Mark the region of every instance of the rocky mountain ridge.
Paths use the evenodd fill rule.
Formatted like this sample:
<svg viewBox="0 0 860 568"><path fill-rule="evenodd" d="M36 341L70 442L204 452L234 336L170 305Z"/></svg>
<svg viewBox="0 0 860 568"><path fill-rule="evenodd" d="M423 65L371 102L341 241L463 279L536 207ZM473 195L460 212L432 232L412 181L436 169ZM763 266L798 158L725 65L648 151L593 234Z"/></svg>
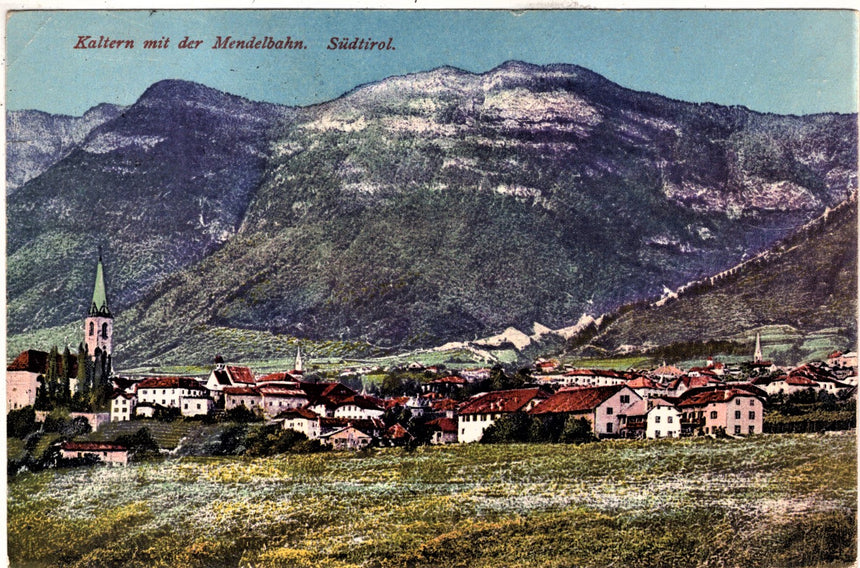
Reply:
<svg viewBox="0 0 860 568"><path fill-rule="evenodd" d="M302 337L368 341L388 348L423 346L495 334L508 327L526 328L538 320L550 330L574 326L582 313L598 314L725 269L771 245L856 189L856 116L830 114L801 117L766 115L742 108L692 104L625 89L585 69L567 65L538 67L513 61L481 75L445 68L363 85L333 101L296 110L253 102L181 81L159 82L121 115L94 128L77 149L16 191L8 202L9 329L18 333L76 320L86 300L93 244L104 243L119 329L128 329L123 348L140 360L163 360L175 344L214 327L254 329ZM37 275L59 275L44 283Z"/></svg>

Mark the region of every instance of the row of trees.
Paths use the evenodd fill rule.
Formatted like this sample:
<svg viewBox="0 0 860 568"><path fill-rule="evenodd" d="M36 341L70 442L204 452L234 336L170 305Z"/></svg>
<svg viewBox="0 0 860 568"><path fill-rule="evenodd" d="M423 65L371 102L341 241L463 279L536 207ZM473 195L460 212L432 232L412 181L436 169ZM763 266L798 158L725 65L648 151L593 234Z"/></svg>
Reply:
<svg viewBox="0 0 860 568"><path fill-rule="evenodd" d="M60 407L66 407L75 411L99 411L108 409L112 388L110 379L111 369L111 357L97 349L95 356L90 358L87 346L81 342L77 354L73 356L67 345L60 356L57 346L52 347L49 353L45 373L36 394L35 409L40 410L50 410ZM76 392L72 395L71 380L76 380Z"/></svg>
<svg viewBox="0 0 860 568"><path fill-rule="evenodd" d="M501 417L485 430L480 443L566 443L579 444L592 442L597 440L592 431L591 424L584 418L566 417L562 415L551 415L543 417L532 416L522 412L516 412Z"/></svg>

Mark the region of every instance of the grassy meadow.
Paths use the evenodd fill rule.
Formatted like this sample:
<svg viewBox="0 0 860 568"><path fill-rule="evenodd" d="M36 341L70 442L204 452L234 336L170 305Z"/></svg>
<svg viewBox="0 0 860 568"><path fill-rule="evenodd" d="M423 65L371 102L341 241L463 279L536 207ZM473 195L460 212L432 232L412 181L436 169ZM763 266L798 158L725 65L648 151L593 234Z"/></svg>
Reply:
<svg viewBox="0 0 860 568"><path fill-rule="evenodd" d="M69 566L438 567L592 567L615 566L664 567L831 567L852 565L855 558L857 481L855 433L819 435L773 435L734 440L699 439L603 442L589 445L473 445L281 456L265 458L186 458L141 463L126 467L91 467L20 474L10 479L8 499L8 546L12 566Z"/></svg>

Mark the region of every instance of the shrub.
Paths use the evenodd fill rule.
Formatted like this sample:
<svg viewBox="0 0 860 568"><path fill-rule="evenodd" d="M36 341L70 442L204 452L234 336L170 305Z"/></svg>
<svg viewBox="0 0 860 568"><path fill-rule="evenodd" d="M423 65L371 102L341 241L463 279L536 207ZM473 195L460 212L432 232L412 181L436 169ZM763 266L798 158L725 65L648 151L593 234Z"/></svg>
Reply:
<svg viewBox="0 0 860 568"><path fill-rule="evenodd" d="M522 412L517 412L500 417L486 429L481 439L481 443L522 443L531 441L532 417Z"/></svg>
<svg viewBox="0 0 860 568"><path fill-rule="evenodd" d="M23 439L29 434L37 430L38 428L35 418L35 410L32 405L24 408L10 411L7 417L7 436Z"/></svg>
<svg viewBox="0 0 860 568"><path fill-rule="evenodd" d="M224 414L224 421L230 422L243 423L260 422L263 420L262 416L243 406L238 406L226 411Z"/></svg>
<svg viewBox="0 0 860 568"><path fill-rule="evenodd" d="M568 417L565 421L563 430L559 438L559 442L578 444L593 442L597 440L592 431L591 424L584 418L580 418Z"/></svg>
<svg viewBox="0 0 860 568"><path fill-rule="evenodd" d="M261 427L248 433L246 440L247 449L246 454L252 456L267 456L289 452L296 453L305 453L309 451L316 451L320 449L319 442L315 440L311 441L302 433L293 430L283 429L278 423ZM317 442L316 446L309 442Z"/></svg>
<svg viewBox="0 0 860 568"><path fill-rule="evenodd" d="M133 435L121 435L115 439L115 443L125 446L130 451L128 452L138 458L149 457L158 454L159 447L147 427L139 428Z"/></svg>

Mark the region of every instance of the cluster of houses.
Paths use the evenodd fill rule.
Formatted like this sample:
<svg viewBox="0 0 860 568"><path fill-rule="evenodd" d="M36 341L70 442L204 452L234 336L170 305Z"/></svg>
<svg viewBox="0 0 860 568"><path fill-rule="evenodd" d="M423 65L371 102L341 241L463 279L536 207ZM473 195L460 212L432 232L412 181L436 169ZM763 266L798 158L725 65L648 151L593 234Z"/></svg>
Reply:
<svg viewBox="0 0 860 568"><path fill-rule="evenodd" d="M175 415L190 417L227 413L243 409L337 449L357 449L373 445L402 445L414 437L400 422L387 427L383 417L389 411L419 419L432 444L479 442L488 428L504 416L519 413L540 417L553 416L586 420L596 438L672 438L691 435L745 435L762 433L765 402L771 397L794 394L799 391L824 392L837 396L853 394L857 386L857 353L833 353L827 360L784 370L762 359L760 339L757 335L753 359L744 370L709 359L705 365L684 370L665 364L647 372L567 368L552 360L537 360L531 382L526 388L484 392L466 398L462 389L489 378L491 369L467 369L452 373L415 364L414 368L434 378L423 383L420 396L383 398L357 392L339 382L317 382L306 380L300 350L292 370L256 377L251 368L227 364L217 357L215 367L206 378L176 377L125 378L111 375L113 387L109 418L111 422ZM22 353L7 367L7 410L14 410L35 404L37 390L48 365L48 353L30 350ZM107 305L102 264L99 258L93 300L84 323L86 348L93 357L111 357L113 318ZM93 455L111 463L124 463L128 454L116 444L95 442L65 442L60 450L69 458ZM94 429L108 417L94 416Z"/></svg>
<svg viewBox="0 0 860 568"><path fill-rule="evenodd" d="M386 427L383 417L387 410L409 411L409 416L420 418L432 444L467 443L480 441L486 429L506 414L523 413L537 417L556 416L586 419L596 438L675 438L684 436L724 434L738 436L762 433L765 405L769 397L792 394L801 390L847 396L856 390L857 353L834 353L826 362L810 363L791 369L779 369L767 361L756 361L747 365L765 372L740 379L737 369L709 359L705 365L685 370L667 364L648 371L622 371L562 368L554 360L536 362L532 385L518 389L483 392L462 400L457 391L488 377L490 369L473 369L450 374L433 368L440 375L423 383L421 396L380 398L357 392L340 382L312 382L304 379L300 352L293 370L256 377L250 368L226 364L219 359L207 378L157 377L134 379L115 377L109 420L122 421L154 416L161 408L188 417L227 412L240 407L336 449L358 449L374 445L400 445L414 438L401 423ZM71 457L97 453L109 462L122 462L121 451L110 444L91 449L92 442L66 442L62 452Z"/></svg>

